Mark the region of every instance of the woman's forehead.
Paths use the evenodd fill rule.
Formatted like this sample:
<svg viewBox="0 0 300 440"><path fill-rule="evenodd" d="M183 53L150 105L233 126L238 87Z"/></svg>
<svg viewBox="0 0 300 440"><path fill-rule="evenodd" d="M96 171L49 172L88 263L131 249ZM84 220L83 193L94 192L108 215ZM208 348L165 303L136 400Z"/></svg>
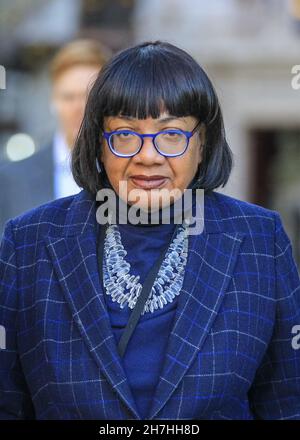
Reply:
<svg viewBox="0 0 300 440"><path fill-rule="evenodd" d="M194 119L193 116L178 116L172 115L168 112L164 112L160 114L158 118L155 118L149 117L145 119L139 119L132 116L124 115L120 114L117 116L113 116L105 117L104 120L107 123L115 122L119 122L126 121L124 122L144 123L147 121L159 124L168 122L177 121L188 123L190 119Z"/></svg>

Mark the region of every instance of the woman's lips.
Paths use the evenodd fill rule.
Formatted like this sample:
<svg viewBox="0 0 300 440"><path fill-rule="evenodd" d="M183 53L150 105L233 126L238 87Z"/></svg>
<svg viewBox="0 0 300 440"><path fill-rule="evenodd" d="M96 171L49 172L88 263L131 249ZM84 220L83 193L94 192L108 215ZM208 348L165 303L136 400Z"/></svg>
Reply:
<svg viewBox="0 0 300 440"><path fill-rule="evenodd" d="M131 179L135 186L146 190L149 189L159 188L161 186L166 182L167 178L162 176L151 176L147 177L139 176L132 176Z"/></svg>

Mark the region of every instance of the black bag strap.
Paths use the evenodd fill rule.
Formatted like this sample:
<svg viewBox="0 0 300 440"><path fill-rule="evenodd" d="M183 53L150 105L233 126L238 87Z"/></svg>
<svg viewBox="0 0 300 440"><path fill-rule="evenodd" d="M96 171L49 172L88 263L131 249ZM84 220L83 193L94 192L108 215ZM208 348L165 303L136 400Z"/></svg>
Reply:
<svg viewBox="0 0 300 440"><path fill-rule="evenodd" d="M151 269L148 274L143 284L143 286L139 296L131 314L127 324L123 332L118 344L118 351L120 356L123 357L127 347L128 343L139 320L141 314L143 310L145 304L150 294L153 285L160 268L170 244L175 237L179 228L180 224L177 223L170 240L164 248L156 262ZM107 224L102 226L98 225L100 230L98 236L98 264L100 272L100 277L103 284L103 261L104 241Z"/></svg>

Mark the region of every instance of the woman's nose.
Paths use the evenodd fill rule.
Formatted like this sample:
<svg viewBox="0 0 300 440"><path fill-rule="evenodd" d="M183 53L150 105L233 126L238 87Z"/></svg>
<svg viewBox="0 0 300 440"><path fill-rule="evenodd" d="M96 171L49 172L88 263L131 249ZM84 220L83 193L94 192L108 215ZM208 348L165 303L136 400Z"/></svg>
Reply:
<svg viewBox="0 0 300 440"><path fill-rule="evenodd" d="M141 149L140 152L133 157L136 161L140 163L141 162L144 164L148 165L154 163L163 163L165 159L156 149L154 145L153 138L151 137L144 137L143 140L143 144Z"/></svg>

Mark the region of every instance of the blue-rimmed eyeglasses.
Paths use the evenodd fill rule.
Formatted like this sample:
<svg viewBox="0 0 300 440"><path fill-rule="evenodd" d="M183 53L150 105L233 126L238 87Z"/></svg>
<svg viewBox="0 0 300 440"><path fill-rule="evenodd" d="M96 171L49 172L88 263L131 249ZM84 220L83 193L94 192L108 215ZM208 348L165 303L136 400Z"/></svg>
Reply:
<svg viewBox="0 0 300 440"><path fill-rule="evenodd" d="M143 145L145 137L151 137L155 148L161 155L168 157L175 157L184 154L188 147L190 138L193 136L200 123L200 120L192 131L185 131L178 129L170 129L151 134L140 134L131 130L119 130L108 132L103 131L103 135L107 142L112 153L120 157L131 157L139 153Z"/></svg>

